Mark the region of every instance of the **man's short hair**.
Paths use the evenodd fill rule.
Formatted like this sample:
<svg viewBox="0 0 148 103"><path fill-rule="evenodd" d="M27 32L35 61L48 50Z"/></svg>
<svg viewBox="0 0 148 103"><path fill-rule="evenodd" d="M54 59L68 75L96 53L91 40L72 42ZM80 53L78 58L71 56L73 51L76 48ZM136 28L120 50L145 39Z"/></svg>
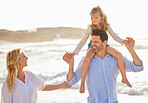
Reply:
<svg viewBox="0 0 148 103"><path fill-rule="evenodd" d="M102 30L96 29L95 28L92 32L92 36L95 35L96 36L100 36L101 41L104 42L106 40L107 41L108 40L108 36L107 33Z"/></svg>

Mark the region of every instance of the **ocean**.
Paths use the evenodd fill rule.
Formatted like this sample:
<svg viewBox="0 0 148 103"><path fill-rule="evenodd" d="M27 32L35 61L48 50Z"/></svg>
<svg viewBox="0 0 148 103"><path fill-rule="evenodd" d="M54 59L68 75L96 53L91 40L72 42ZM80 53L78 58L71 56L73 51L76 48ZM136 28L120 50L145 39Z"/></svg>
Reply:
<svg viewBox="0 0 148 103"><path fill-rule="evenodd" d="M51 41L37 42L19 42L21 43L14 42L0 41L0 87L1 87L7 73L6 68L6 55L8 51L18 47L24 48L23 49L28 58L28 66L23 70L28 70L33 72L35 74L43 78L47 84L57 84L61 83L66 80L66 75L68 71L68 65L62 60L62 56L67 52L73 52L78 43L79 43L80 39L71 39L64 37L66 38L55 38L55 39ZM143 62L144 68L144 70L140 72L135 73L129 72L126 73L129 81L132 85L134 87L130 88L125 85L121 83L121 75L119 74L117 82L117 90L119 101L121 103L142 103L147 103L148 101L148 68L147 70L148 66L147 60L148 56L148 35L144 34L142 35L136 36L132 36L135 40L136 41L135 46L135 50L138 55ZM63 89L47 92L38 91L38 103L86 103L88 94L88 92L86 89L86 93L82 94L79 93L80 82L69 89ZM110 37L108 43L113 47L119 51L125 56L131 60L132 60L132 58L129 53L125 46L122 46L116 42ZM87 44L89 43L89 39L80 52L76 57L75 55L75 66L74 64L75 70L79 62L83 56L85 56L87 49Z"/></svg>

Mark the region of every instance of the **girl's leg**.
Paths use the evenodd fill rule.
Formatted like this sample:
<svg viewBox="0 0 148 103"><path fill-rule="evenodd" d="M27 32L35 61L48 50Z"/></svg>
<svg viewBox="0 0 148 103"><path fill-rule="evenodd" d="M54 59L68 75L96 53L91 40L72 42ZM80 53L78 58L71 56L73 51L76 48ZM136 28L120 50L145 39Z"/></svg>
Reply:
<svg viewBox="0 0 148 103"><path fill-rule="evenodd" d="M83 93L85 92L85 80L87 73L89 65L90 60L92 59L95 54L96 53L92 51L92 48L89 48L84 59L82 67L81 78L81 82L80 91L78 92Z"/></svg>
<svg viewBox="0 0 148 103"><path fill-rule="evenodd" d="M121 73L122 77L122 83L127 84L127 86L132 87L128 80L127 79L125 71L124 63L122 54L115 49L109 46L107 46L107 51L110 55L114 56L117 60L117 63Z"/></svg>

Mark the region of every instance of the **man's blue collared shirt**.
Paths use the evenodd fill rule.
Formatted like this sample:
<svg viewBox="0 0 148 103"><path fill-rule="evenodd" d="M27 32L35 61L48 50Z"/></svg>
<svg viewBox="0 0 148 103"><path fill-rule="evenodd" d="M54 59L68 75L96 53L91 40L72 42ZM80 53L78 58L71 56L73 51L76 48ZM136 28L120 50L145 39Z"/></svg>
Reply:
<svg viewBox="0 0 148 103"><path fill-rule="evenodd" d="M117 59L114 57L108 54L102 59L96 55L93 57L89 64L89 66L86 78L86 82L88 89L89 94L88 99L88 103L113 103L119 101L117 100L116 87L117 75L120 73L119 69L117 65ZM123 57L125 65L125 70L129 72L135 72L142 71L143 69L143 63L142 66L137 66L131 61L130 61L125 57ZM84 57L83 57L77 68L71 81L68 81L68 77L67 80L69 84L69 85L73 85L78 82L81 78L81 71L84 59Z"/></svg>

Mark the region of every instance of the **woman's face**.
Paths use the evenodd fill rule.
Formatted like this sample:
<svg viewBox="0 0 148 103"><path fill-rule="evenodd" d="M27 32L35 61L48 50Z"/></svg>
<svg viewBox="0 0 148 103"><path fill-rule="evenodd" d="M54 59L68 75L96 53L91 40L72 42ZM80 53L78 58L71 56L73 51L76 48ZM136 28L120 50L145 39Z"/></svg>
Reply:
<svg viewBox="0 0 148 103"><path fill-rule="evenodd" d="M27 61L28 57L26 56L24 56L26 55L22 52L18 61L19 66L23 67L27 66Z"/></svg>
<svg viewBox="0 0 148 103"><path fill-rule="evenodd" d="M95 12L97 13L91 14L91 20L92 24L97 25L99 24L100 26L101 21L101 17L99 12Z"/></svg>

